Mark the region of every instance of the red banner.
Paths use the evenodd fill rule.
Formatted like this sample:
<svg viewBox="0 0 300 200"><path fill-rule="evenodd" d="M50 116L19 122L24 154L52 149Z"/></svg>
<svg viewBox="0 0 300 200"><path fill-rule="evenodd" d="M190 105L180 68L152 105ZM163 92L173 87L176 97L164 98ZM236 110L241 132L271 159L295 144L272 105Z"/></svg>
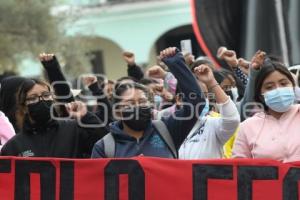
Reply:
<svg viewBox="0 0 300 200"><path fill-rule="evenodd" d="M28 159L9 157L1 157L0 162L0 200L7 200L28 200L115 200L220 200L294 200L299 199L299 190L298 181L300 177L300 163L283 164L279 162L267 160L250 160L246 159L226 160L200 160L184 161L142 157L130 159L67 160L61 159Z"/></svg>

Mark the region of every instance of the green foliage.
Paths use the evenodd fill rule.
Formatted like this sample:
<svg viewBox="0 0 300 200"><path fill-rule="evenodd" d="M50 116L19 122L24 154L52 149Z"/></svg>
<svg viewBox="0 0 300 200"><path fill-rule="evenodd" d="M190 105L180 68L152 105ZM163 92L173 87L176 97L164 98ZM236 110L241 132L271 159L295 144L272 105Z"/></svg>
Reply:
<svg viewBox="0 0 300 200"><path fill-rule="evenodd" d="M0 8L0 71L16 69L16 66L20 59L23 58L22 54L27 54L38 55L39 52L46 51L52 49L57 49L60 39L60 35L58 28L58 18L54 17L50 14L50 10L53 1L43 0L7 0L1 1Z"/></svg>

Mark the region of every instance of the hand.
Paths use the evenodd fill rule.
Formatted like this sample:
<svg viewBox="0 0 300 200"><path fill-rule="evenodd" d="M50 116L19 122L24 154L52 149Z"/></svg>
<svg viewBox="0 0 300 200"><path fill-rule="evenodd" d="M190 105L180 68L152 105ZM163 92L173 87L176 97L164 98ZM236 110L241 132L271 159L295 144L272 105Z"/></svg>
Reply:
<svg viewBox="0 0 300 200"><path fill-rule="evenodd" d="M156 65L157 66L154 66L148 69L147 72L148 76L152 78L155 78L164 79L167 73L167 72L162 69L161 67Z"/></svg>
<svg viewBox="0 0 300 200"><path fill-rule="evenodd" d="M238 60L236 54L236 52L232 50L227 50L227 48L225 47L220 47L218 50L217 57L220 59L225 61L230 67L234 68L238 66Z"/></svg>
<svg viewBox="0 0 300 200"><path fill-rule="evenodd" d="M214 85L217 84L217 81L216 81L211 68L208 66L204 64L203 64L199 66L194 69L194 71L198 79L205 84L206 84L207 87L210 88Z"/></svg>
<svg viewBox="0 0 300 200"><path fill-rule="evenodd" d="M123 55L124 60L125 60L128 65L134 65L135 63L135 57L134 53L130 52L124 52Z"/></svg>
<svg viewBox="0 0 300 200"><path fill-rule="evenodd" d="M69 114L69 116L76 119L80 119L87 114L87 108L85 104L83 102L79 101L74 101L76 102L73 102L66 104L66 108Z"/></svg>
<svg viewBox="0 0 300 200"><path fill-rule="evenodd" d="M170 47L168 48L167 48L164 50L160 52L160 58L161 60L165 58L172 57L175 55L176 55L176 47Z"/></svg>
<svg viewBox="0 0 300 200"><path fill-rule="evenodd" d="M260 50L258 50L253 57L251 61L251 67L256 70L262 69L261 68L262 66L266 56L266 53Z"/></svg>
<svg viewBox="0 0 300 200"><path fill-rule="evenodd" d="M41 62L48 62L52 60L53 60L54 56L54 54L50 54L43 53L39 54L39 58Z"/></svg>
<svg viewBox="0 0 300 200"><path fill-rule="evenodd" d="M93 84L97 82L97 77L93 75L89 75L82 77L83 83L83 84L88 87Z"/></svg>
<svg viewBox="0 0 300 200"><path fill-rule="evenodd" d="M249 70L250 62L242 58L239 58L238 61L238 65L243 72L243 73L247 75L249 74Z"/></svg>
<svg viewBox="0 0 300 200"><path fill-rule="evenodd" d="M170 102L174 99L174 97L168 90L164 89L163 89L161 93L161 97L165 100L163 101Z"/></svg>

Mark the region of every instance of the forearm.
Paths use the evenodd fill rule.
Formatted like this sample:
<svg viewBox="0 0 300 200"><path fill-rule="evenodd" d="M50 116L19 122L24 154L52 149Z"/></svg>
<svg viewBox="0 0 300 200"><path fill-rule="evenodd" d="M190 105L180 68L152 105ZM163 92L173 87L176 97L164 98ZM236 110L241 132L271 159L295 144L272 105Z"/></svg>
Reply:
<svg viewBox="0 0 300 200"><path fill-rule="evenodd" d="M251 103L255 102L254 98L255 92L255 81L259 72L259 70L256 70L251 68L250 70L250 74L248 83L246 87L245 94L244 92L244 97L241 102L240 109L241 120L243 121L248 116L244 116L248 114L244 113L246 108L244 107L248 107L248 104ZM253 106L250 106L250 110L252 108Z"/></svg>
<svg viewBox="0 0 300 200"><path fill-rule="evenodd" d="M215 94L216 102L216 103L221 104L223 104L228 101L229 98L217 82L215 79L213 82L207 85L208 89Z"/></svg>
<svg viewBox="0 0 300 200"><path fill-rule="evenodd" d="M97 112L95 114L102 120L108 124L113 121L112 109L111 104L107 97L99 86L97 82L89 86L89 88L93 95L94 96L97 98L98 108Z"/></svg>
<svg viewBox="0 0 300 200"><path fill-rule="evenodd" d="M245 74L244 73L239 67L237 67L233 69L234 72L237 78L241 80L241 82L245 85L247 85L248 81L248 76Z"/></svg>
<svg viewBox="0 0 300 200"><path fill-rule="evenodd" d="M237 109L234 103L231 99L228 99L225 103L221 104L217 104L218 109L219 109L221 115L216 133L219 140L221 144L225 144L228 140L234 133L238 127L240 122L240 117Z"/></svg>
<svg viewBox="0 0 300 200"><path fill-rule="evenodd" d="M205 99L199 86L191 71L190 71L186 65L182 56L181 57L179 53L177 53L177 55L171 58L165 59L163 59L163 60L177 80L178 80L178 85L181 90L184 94L186 100L194 105L198 104L200 102L205 102Z"/></svg>
<svg viewBox="0 0 300 200"><path fill-rule="evenodd" d="M42 63L47 73L50 84L52 84L56 95L58 96L57 100L61 102L73 102L74 100L74 98L71 92L71 90L63 73L61 70L61 68L55 56L54 55L53 60L49 61L43 61Z"/></svg>

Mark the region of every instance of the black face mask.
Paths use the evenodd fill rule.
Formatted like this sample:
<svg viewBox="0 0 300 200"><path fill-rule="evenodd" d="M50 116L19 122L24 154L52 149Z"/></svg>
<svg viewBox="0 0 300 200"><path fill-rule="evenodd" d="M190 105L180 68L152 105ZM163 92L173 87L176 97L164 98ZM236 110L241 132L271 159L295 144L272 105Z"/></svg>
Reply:
<svg viewBox="0 0 300 200"><path fill-rule="evenodd" d="M227 90L229 91L225 91L225 92L230 98L231 100L235 99L233 97L233 94L231 90Z"/></svg>
<svg viewBox="0 0 300 200"><path fill-rule="evenodd" d="M127 126L133 130L138 131L140 131L145 130L145 129L151 121L152 117L152 108L149 106L136 106L129 109L123 110L122 113L122 117L126 119L121 120L127 125Z"/></svg>
<svg viewBox="0 0 300 200"><path fill-rule="evenodd" d="M42 100L42 101L37 102L39 103L30 104L27 106L28 108L29 115L32 120L33 120L35 124L40 125L44 125L51 120L51 114L50 112L51 106L53 103L53 101L51 100L46 101Z"/></svg>

